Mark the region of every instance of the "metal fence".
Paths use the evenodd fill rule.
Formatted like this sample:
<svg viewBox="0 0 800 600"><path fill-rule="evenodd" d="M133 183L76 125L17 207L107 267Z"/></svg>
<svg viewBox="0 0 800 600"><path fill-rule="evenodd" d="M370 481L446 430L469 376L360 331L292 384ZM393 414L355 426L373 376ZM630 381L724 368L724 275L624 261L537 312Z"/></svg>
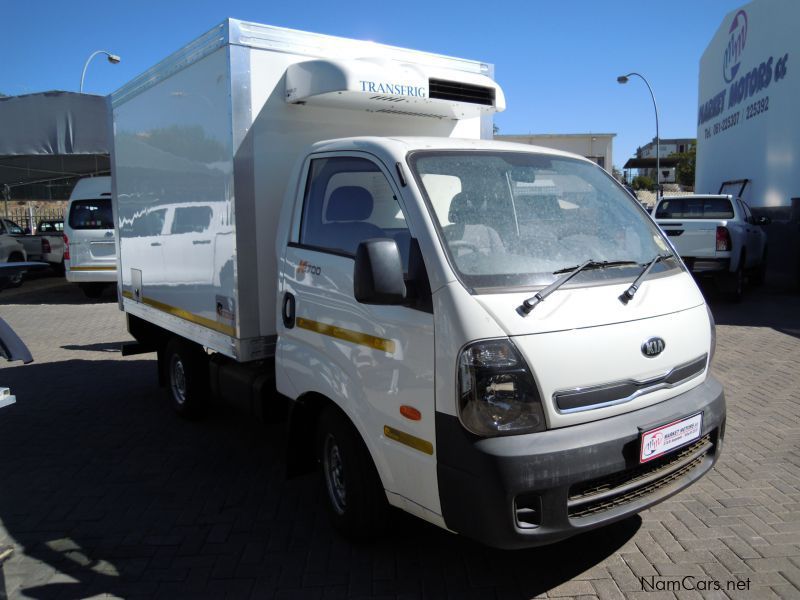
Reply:
<svg viewBox="0 0 800 600"><path fill-rule="evenodd" d="M51 220L63 220L64 212L64 208L46 208L42 207L30 208L19 207L15 208L9 208L7 218L14 222L24 229L32 232L34 228L40 221Z"/></svg>

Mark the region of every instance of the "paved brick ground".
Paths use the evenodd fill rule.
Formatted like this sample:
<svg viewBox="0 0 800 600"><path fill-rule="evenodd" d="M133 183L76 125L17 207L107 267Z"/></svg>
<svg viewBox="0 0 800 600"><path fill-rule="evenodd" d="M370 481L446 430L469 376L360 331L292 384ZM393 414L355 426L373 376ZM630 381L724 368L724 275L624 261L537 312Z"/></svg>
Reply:
<svg viewBox="0 0 800 600"><path fill-rule="evenodd" d="M174 417L157 392L153 356L121 358L115 347L126 338L122 318L111 296L90 304L74 289L46 277L0 293L0 314L26 339L37 361L31 365L0 367L0 383L11 386L19 402L0 411L0 545L13 544L16 553L0 570L0 598L81 598L96 595L172 598L444 598L617 597L671 598L678 581L700 587L707 581L749 583L749 590L726 592L731 598L800 597L800 295L769 288L750 294L740 306L715 303L719 338L715 371L727 388L729 415L726 445L718 468L696 485L654 509L614 526L547 548L513 552L494 551L401 515L394 534L381 543L360 547L343 542L329 528L314 477L287 482L282 475L283 434L279 426L263 427L221 408L205 423L185 424ZM677 597L726 597L725 592L683 590ZM658 589L643 591L642 576Z"/></svg>

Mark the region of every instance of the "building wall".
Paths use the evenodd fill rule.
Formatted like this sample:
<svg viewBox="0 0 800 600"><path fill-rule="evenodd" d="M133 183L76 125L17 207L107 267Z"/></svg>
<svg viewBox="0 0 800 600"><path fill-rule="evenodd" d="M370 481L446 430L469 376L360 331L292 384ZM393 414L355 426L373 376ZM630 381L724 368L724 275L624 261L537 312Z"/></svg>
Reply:
<svg viewBox="0 0 800 600"><path fill-rule="evenodd" d="M687 151L690 146L696 144L696 140L688 138L682 139L661 139L659 145L659 152L661 157L669 156L670 154L683 152ZM654 158L656 154L655 149L655 139L641 148L640 158Z"/></svg>
<svg viewBox="0 0 800 600"><path fill-rule="evenodd" d="M616 134L510 134L508 135L495 135L493 139L505 141L541 146L573 153L589 158L610 172L613 164L613 139Z"/></svg>
<svg viewBox="0 0 800 600"><path fill-rule="evenodd" d="M755 208L787 210L793 197L800 197L800 61L800 38L797 34L800 21L800 3L796 0L755 0L727 14L700 60L696 189L702 193L717 192L723 181L750 178L743 197Z"/></svg>

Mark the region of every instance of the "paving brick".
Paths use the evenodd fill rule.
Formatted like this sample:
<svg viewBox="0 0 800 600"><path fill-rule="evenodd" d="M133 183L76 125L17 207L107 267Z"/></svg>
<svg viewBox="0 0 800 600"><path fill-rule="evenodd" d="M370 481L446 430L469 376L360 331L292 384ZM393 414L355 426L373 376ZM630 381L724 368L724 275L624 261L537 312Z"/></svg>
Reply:
<svg viewBox="0 0 800 600"><path fill-rule="evenodd" d="M800 440L797 431L800 337L784 333L793 318L797 298L766 287L747 296L741 306L714 305L718 323L718 349L713 369L725 386L728 405L728 430L722 457L711 472L687 490L641 514L641 526L618 529L612 535L582 536L550 548L515 552L495 551L408 518L387 539L366 546L346 543L330 527L316 480L310 476L287 482L283 476L284 431L280 425L264 427L217 407L206 422L187 424L176 419L157 391L153 354L122 358L113 346L127 338L123 318L111 297L90 304L66 285L58 283L0 294L0 311L28 343L37 361L30 366L3 365L0 378L16 392L19 403L0 412L0 456L14 456L14 461L0 461L0 544L13 543L18 550L2 571L5 590L11 597L34 596L47 585L72 597L311 598L325 600L344 598L526 598L537 597L658 598L661 592L643 592L640 576L678 579L688 576L729 582L751 577L751 590L727 593L732 598L797 597L800 581ZM697 591L681 590L678 598L701 598Z"/></svg>

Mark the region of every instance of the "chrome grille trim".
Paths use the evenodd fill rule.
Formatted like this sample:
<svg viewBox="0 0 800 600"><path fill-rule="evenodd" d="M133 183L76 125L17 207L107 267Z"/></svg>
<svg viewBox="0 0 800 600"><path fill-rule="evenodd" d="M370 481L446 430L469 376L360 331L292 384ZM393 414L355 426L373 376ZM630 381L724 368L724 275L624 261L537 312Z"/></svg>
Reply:
<svg viewBox="0 0 800 600"><path fill-rule="evenodd" d="M595 480L572 486L567 503L569 518L588 517L634 501L660 490L686 475L702 464L705 458L715 446L710 433L672 454L661 457L653 464L646 463L632 469Z"/></svg>
<svg viewBox="0 0 800 600"><path fill-rule="evenodd" d="M673 388L705 372L708 354L704 355L673 368L663 375L641 381L633 380L623 380L595 386L583 387L556 391L552 395L556 410L560 414L569 414L613 406L629 402L641 396L663 389Z"/></svg>

